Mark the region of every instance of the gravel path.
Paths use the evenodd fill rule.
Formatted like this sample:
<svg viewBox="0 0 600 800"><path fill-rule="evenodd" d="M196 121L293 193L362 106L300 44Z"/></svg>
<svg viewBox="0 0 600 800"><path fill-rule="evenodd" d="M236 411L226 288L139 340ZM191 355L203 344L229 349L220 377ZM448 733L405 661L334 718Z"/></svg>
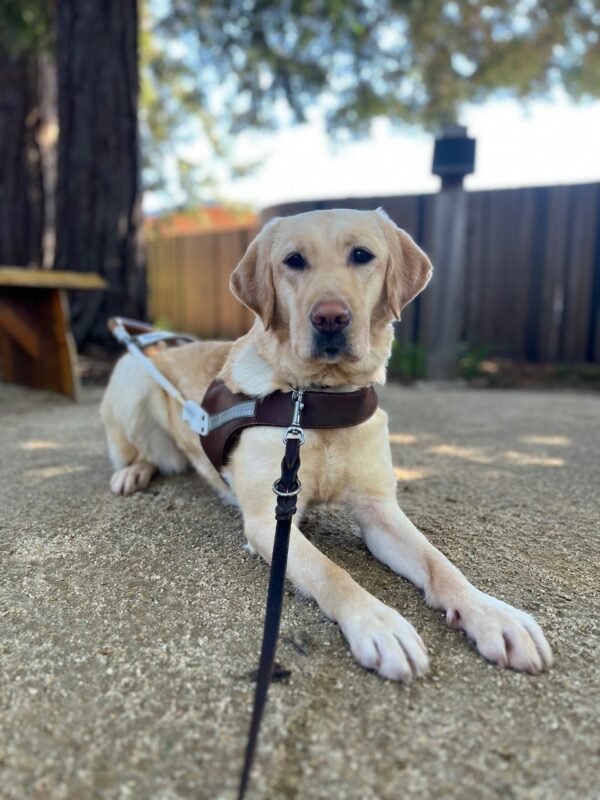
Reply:
<svg viewBox="0 0 600 800"><path fill-rule="evenodd" d="M479 587L536 614L555 650L556 666L549 675L535 677L499 670L483 661L463 636L447 629L442 615L425 607L420 592L372 559L341 512L325 508L312 513L303 527L312 540L374 594L407 615L430 648L432 667L427 677L408 688L380 680L354 663L336 626L325 620L314 604L288 590L278 659L290 676L272 687L250 798L395 799L504 798L559 800L600 798L600 570L600 399L598 395L387 387L380 397L389 413L401 504L414 521ZM77 800L91 798L233 798L246 733L268 573L264 564L244 549L239 518L193 475L155 481L147 492L123 500L108 493L109 468L98 412L99 390L89 388L78 405L47 395L0 384L0 797Z"/></svg>

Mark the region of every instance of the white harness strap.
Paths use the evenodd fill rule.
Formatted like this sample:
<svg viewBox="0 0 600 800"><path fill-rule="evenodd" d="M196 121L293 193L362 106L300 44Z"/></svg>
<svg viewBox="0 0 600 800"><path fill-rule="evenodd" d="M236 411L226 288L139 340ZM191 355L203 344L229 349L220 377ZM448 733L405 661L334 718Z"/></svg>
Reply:
<svg viewBox="0 0 600 800"><path fill-rule="evenodd" d="M146 346L170 339L183 338L177 334L158 332L148 333L135 337L130 334L123 323L117 318L111 327L111 331L115 338L126 347L129 352L171 397L177 401L182 407L182 420L186 422L194 433L208 435L210 424L210 418L207 412L195 401L185 399L181 393L163 374L149 357L145 355L140 346Z"/></svg>

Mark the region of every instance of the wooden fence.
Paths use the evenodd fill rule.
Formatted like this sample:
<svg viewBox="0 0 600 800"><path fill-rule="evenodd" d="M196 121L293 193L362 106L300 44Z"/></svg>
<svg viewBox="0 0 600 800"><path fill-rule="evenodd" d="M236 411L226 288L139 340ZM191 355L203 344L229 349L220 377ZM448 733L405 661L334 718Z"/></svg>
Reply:
<svg viewBox="0 0 600 800"><path fill-rule="evenodd" d="M256 233L256 228L243 227L236 229L206 233L168 236L153 238L148 245L148 305L150 318L155 322L163 323L174 329L191 333L203 338L235 339L250 328L254 316L229 292L229 276Z"/></svg>
<svg viewBox="0 0 600 800"><path fill-rule="evenodd" d="M490 353L525 361L600 362L600 184L469 192L465 298L461 339L474 346L485 346ZM203 337L230 338L241 334L248 328L252 317L228 292L229 275L256 231L246 228L232 231L158 239L149 243L149 299L151 316ZM340 207L370 209L383 205L390 217L411 234L427 252L431 247L436 195L358 198L287 204L265 210L262 219L309 210ZM431 331L436 323L432 313L434 286L405 309L398 333L400 341L427 350Z"/></svg>
<svg viewBox="0 0 600 800"><path fill-rule="evenodd" d="M468 192L468 224L465 271L466 280L461 339L473 346L485 346L490 353L522 361L575 362L600 362L600 183L579 185ZM395 222L408 231L425 250L431 252L436 195L356 198L287 204L266 209L263 219L315 209L338 208L373 209L381 205ZM433 285L404 310L397 334L401 342L417 344L428 350L431 329L436 323L431 311L435 289Z"/></svg>

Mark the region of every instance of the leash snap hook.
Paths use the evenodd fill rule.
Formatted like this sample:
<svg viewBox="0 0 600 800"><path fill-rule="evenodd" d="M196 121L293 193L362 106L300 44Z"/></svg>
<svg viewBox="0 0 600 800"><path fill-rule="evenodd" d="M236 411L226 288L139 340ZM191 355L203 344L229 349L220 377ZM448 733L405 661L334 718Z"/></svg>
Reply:
<svg viewBox="0 0 600 800"><path fill-rule="evenodd" d="M301 445L305 440L305 434L303 430L300 426L290 425L286 430L283 437L283 442L285 443L291 439L298 439Z"/></svg>
<svg viewBox="0 0 600 800"><path fill-rule="evenodd" d="M298 439L301 446L305 440L305 434L300 424L301 413L304 406L303 398L304 390L291 387L292 389L292 399L294 403L293 417L290 425L286 430L283 437L283 442L285 443L291 439Z"/></svg>

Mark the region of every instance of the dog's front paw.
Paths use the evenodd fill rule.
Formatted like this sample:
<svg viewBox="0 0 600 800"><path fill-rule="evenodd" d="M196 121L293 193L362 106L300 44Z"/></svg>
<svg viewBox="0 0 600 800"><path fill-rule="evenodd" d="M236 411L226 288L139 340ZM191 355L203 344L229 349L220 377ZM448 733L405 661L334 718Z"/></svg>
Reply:
<svg viewBox="0 0 600 800"><path fill-rule="evenodd" d="M465 599L447 611L447 619L450 625L464 630L475 642L478 650L486 658L501 667L509 667L535 674L549 669L552 664L552 651L539 625L530 615L474 588Z"/></svg>
<svg viewBox="0 0 600 800"><path fill-rule="evenodd" d="M151 463L141 460L114 472L111 478L110 485L111 491L116 495L129 495L135 492L146 489L156 471L156 467Z"/></svg>
<svg viewBox="0 0 600 800"><path fill-rule="evenodd" d="M410 623L397 612L366 592L359 603L353 602L344 608L338 619L339 624L349 643L353 655L362 666L376 671L381 677L408 683L415 677L420 677L428 671L429 663L426 648L419 635Z"/></svg>

